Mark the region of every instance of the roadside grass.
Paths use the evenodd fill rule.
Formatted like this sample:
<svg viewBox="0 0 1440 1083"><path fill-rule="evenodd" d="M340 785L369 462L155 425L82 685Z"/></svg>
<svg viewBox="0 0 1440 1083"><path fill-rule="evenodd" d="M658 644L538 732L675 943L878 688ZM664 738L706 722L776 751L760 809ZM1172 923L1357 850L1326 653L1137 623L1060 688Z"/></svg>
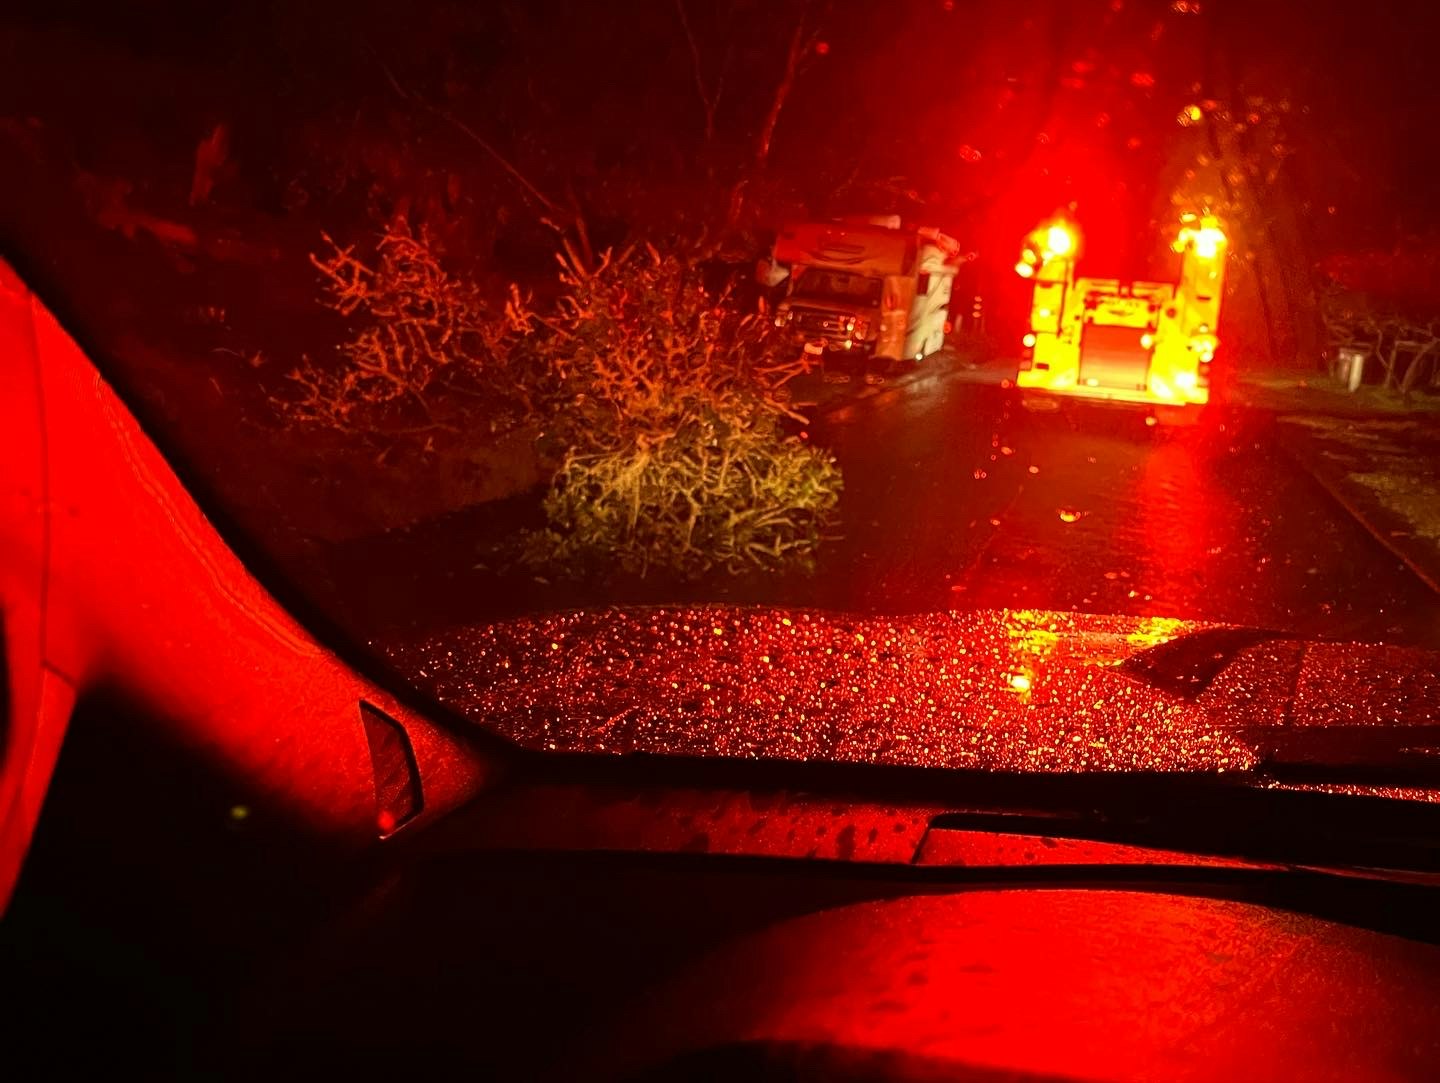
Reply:
<svg viewBox="0 0 1440 1083"><path fill-rule="evenodd" d="M1308 442L1318 460L1312 467L1328 476L1349 494L1359 514L1372 521L1372 528L1395 540L1408 540L1407 553L1440 572L1440 427L1433 413L1405 418L1286 414L1278 421Z"/></svg>
<svg viewBox="0 0 1440 1083"><path fill-rule="evenodd" d="M1402 415L1440 415L1440 393L1426 390L1413 391L1407 398L1397 391L1366 383L1352 393L1338 380L1322 373L1303 374L1273 373L1240 373L1229 388L1230 400L1246 406L1275 412L1345 416Z"/></svg>
<svg viewBox="0 0 1440 1083"><path fill-rule="evenodd" d="M1440 487L1434 478L1393 466L1388 470L1367 472L1350 472L1346 477L1372 492L1381 505L1409 524L1414 535L1432 542L1440 542Z"/></svg>

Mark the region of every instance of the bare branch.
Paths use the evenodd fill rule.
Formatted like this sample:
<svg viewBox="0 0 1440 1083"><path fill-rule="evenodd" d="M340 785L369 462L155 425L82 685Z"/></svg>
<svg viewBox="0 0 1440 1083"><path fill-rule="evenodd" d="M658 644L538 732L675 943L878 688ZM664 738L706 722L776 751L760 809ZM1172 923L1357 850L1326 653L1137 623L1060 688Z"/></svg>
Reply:
<svg viewBox="0 0 1440 1083"><path fill-rule="evenodd" d="M270 399L281 416L291 423L320 426L347 434L455 431L456 426L436 416L437 390L462 392L485 403L492 431L531 408L527 390L510 361L510 345L515 336L527 334L536 321L525 297L513 289L503 314L492 314L471 282L453 277L441 267L428 241L398 226L381 236L373 265L360 260L352 246L342 248L326 235L329 253L310 256L321 275L321 304L346 317L363 317L363 324L337 348L335 361L322 365L306 357L289 375L287 388Z"/></svg>
<svg viewBox="0 0 1440 1083"><path fill-rule="evenodd" d="M806 27L807 4L798 18L787 48L785 63L756 143L755 164L757 170L763 170L767 163L772 148L774 135L782 111L791 93L803 59L816 42L818 36Z"/></svg>
<svg viewBox="0 0 1440 1083"><path fill-rule="evenodd" d="M705 139L707 143L712 142L715 132L715 117L720 87L719 83L713 93L706 86L699 47L688 18L684 0L675 0L675 6L691 57L692 73L704 115ZM719 80L724 80L722 72Z"/></svg>
<svg viewBox="0 0 1440 1083"><path fill-rule="evenodd" d="M454 114L423 97L410 91L401 84L386 64L379 62L380 67L392 89L404 100L414 103L449 124L472 141L488 155L528 194L549 214L561 217L567 213L564 208L545 194L507 157L472 127Z"/></svg>

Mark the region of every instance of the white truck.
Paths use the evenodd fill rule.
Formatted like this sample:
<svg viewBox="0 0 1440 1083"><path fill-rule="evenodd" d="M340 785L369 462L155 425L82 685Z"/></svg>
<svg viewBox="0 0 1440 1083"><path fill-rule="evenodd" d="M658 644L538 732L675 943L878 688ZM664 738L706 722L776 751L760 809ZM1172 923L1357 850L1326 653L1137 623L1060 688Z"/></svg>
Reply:
<svg viewBox="0 0 1440 1083"><path fill-rule="evenodd" d="M942 348L948 328L948 308L956 270L965 259L956 240L930 227L903 228L899 216L788 224L780 231L770 258L760 262L760 282L771 287L788 282L786 294L776 309L775 325L786 329L813 354L845 351L887 366L903 360L918 362Z"/></svg>

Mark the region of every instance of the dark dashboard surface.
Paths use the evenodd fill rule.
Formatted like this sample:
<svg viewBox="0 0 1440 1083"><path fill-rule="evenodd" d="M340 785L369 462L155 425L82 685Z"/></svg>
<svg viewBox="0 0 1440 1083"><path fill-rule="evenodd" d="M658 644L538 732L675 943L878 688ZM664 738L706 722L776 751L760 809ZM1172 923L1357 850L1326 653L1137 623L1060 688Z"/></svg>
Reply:
<svg viewBox="0 0 1440 1083"><path fill-rule="evenodd" d="M216 816L225 783L94 706L77 718L19 894L0 931L10 1001L7 1047L34 1079L136 1064L150 1077L391 1079L421 1072L463 1072L475 1079L1323 1079L1424 1078L1440 1049L1440 961L1432 888L1169 855L1170 866L1140 854L1028 841L1059 858L1047 864L938 843L951 818L918 816L922 862L875 847L821 859L732 852L685 852L685 835L646 827L683 818L685 794L658 785L637 793L608 824L599 811L618 800L597 788L584 800L518 776L462 813L358 869L338 867L288 843L287 825Z"/></svg>

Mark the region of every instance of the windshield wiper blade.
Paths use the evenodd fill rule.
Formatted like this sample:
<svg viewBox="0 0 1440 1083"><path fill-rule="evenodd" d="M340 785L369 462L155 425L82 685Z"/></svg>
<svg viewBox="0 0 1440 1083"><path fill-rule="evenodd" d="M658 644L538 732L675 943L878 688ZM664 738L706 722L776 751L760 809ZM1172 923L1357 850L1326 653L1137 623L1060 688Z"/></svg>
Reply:
<svg viewBox="0 0 1440 1083"><path fill-rule="evenodd" d="M1124 660L1117 668L1119 672L1186 701L1192 701L1202 694L1241 652L1265 642L1287 638L1280 633L1257 629L1233 627L1221 627L1196 631L1146 649Z"/></svg>
<svg viewBox="0 0 1440 1083"><path fill-rule="evenodd" d="M1345 784L1407 785L1440 789L1440 726L1396 725L1287 727L1265 732L1258 743L1264 746L1261 758L1262 773L1278 781Z"/></svg>
<svg viewBox="0 0 1440 1083"><path fill-rule="evenodd" d="M1292 867L1391 869L1440 874L1440 804L1277 787L1260 777L1241 784L1205 785L1203 778L1190 778L1167 795L1151 790L1117 790L1088 810L1030 810L1017 815L979 808L943 813L933 818L929 829L972 830L1040 835L1237 858Z"/></svg>

